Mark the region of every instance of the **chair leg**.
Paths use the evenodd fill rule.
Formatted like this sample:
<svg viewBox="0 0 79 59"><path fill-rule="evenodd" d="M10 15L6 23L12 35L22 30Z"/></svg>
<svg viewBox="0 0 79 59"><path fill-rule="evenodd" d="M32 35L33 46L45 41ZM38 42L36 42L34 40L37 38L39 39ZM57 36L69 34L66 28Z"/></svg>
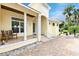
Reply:
<svg viewBox="0 0 79 59"><path fill-rule="evenodd" d="M6 37L6 42L8 42L9 37Z"/></svg>
<svg viewBox="0 0 79 59"><path fill-rule="evenodd" d="M17 38L17 33L16 35L16 40Z"/></svg>
<svg viewBox="0 0 79 59"><path fill-rule="evenodd" d="M17 35L16 38L17 40Z"/></svg>
<svg viewBox="0 0 79 59"><path fill-rule="evenodd" d="M1 43L1 45L4 45L5 44L4 39Z"/></svg>
<svg viewBox="0 0 79 59"><path fill-rule="evenodd" d="M5 41L2 37L1 39L1 45L4 45L5 43Z"/></svg>

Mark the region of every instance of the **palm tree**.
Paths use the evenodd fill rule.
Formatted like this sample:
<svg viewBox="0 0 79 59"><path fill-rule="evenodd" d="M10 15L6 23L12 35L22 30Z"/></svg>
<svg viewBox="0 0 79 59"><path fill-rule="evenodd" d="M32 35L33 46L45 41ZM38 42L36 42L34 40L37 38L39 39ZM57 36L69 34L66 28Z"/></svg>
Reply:
<svg viewBox="0 0 79 59"><path fill-rule="evenodd" d="M74 36L75 36L77 31L79 30L78 26L79 26L79 9L76 9L74 5L69 5L68 7L65 8L63 13L66 16L66 22L68 22L67 27L68 27L68 29L70 29L69 31L70 31L69 33L72 32L74 33ZM71 28L71 29L70 29ZM78 28L78 29L77 28ZM72 30L72 31L71 31Z"/></svg>
<svg viewBox="0 0 79 59"><path fill-rule="evenodd" d="M74 13L74 19L77 25L79 25L79 9L74 9L73 15Z"/></svg>
<svg viewBox="0 0 79 59"><path fill-rule="evenodd" d="M66 20L67 22L71 22L70 16L72 15L72 11L73 11L75 6L73 5L67 5L69 6L65 8L63 13L66 17Z"/></svg>
<svg viewBox="0 0 79 59"><path fill-rule="evenodd" d="M68 24L67 23L68 30L71 25L72 27L72 18L73 12L75 8L75 6L73 5L68 5L64 10L63 14L66 16L66 21Z"/></svg>

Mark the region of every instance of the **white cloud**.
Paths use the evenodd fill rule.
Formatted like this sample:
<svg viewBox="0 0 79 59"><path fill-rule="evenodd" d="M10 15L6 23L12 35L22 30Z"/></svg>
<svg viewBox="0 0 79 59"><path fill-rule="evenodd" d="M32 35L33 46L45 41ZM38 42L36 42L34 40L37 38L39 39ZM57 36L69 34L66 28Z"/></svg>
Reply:
<svg viewBox="0 0 79 59"><path fill-rule="evenodd" d="M63 20L64 20L64 14L63 16L62 11L58 11L54 12L52 16L53 18L57 18Z"/></svg>

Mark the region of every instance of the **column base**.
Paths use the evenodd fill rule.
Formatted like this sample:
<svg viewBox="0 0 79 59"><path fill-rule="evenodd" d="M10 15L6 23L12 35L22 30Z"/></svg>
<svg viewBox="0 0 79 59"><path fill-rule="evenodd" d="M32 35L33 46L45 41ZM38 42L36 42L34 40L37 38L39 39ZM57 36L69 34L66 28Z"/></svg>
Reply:
<svg viewBox="0 0 79 59"><path fill-rule="evenodd" d="M36 44L38 45L44 43L41 41L37 41Z"/></svg>

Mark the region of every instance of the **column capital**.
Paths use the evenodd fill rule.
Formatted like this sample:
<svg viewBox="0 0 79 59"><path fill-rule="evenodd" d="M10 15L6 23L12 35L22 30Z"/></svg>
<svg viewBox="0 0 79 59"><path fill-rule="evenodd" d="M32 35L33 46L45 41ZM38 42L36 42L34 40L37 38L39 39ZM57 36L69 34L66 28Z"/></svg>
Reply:
<svg viewBox="0 0 79 59"><path fill-rule="evenodd" d="M24 16L26 14L27 16L27 12L24 12Z"/></svg>
<svg viewBox="0 0 79 59"><path fill-rule="evenodd" d="M38 14L38 17L41 17L41 14Z"/></svg>

